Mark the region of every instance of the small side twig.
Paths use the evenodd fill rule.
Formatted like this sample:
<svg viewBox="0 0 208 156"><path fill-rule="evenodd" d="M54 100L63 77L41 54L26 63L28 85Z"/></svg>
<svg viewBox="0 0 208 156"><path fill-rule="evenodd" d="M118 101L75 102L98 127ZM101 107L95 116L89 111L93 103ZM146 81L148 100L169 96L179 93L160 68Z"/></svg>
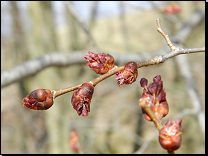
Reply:
<svg viewBox="0 0 208 156"><path fill-rule="evenodd" d="M164 33L161 27L160 23L160 19L158 19L156 20L157 26L156 28L158 32L161 33L161 34L165 39L167 43L171 50L172 51L176 50L177 47L173 45L169 38L169 36Z"/></svg>

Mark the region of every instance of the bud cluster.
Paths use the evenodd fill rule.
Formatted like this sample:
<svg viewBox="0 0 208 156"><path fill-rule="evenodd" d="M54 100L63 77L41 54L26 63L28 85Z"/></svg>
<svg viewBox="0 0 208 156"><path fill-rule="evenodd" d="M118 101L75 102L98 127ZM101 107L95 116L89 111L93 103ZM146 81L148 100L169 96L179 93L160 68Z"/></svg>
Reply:
<svg viewBox="0 0 208 156"><path fill-rule="evenodd" d="M168 150L168 153L172 153L176 150L181 146L182 139L181 130L181 125L182 119L179 119L175 121L171 122L170 118L168 120L164 126L162 127L160 120L168 114L169 110L168 104L166 100L166 94L163 88L163 81L161 81L161 77L162 76L158 75L153 78L153 82L148 85L148 81L145 77L140 80L140 86L144 88L142 97L139 101L139 106L143 107L142 108L142 111L145 119L149 121L154 121L155 125L156 125L160 124L160 126L157 127L159 131L159 141L161 145L164 149ZM152 109L151 110L151 111L148 110Z"/></svg>
<svg viewBox="0 0 208 156"><path fill-rule="evenodd" d="M83 57L88 61L88 66L98 74L104 74L108 72L108 71L114 67L114 59L110 54L100 53L96 54L91 52L92 51L88 51L88 54L90 54Z"/></svg>
<svg viewBox="0 0 208 156"><path fill-rule="evenodd" d="M50 108L53 104L53 91L51 91L47 89L38 89L31 92L31 93L24 98L22 102L24 103L23 107L25 107L36 110L45 110Z"/></svg>
<svg viewBox="0 0 208 156"><path fill-rule="evenodd" d="M146 99L147 104L151 110L152 110L156 117L160 120L168 114L169 110L168 104L166 100L166 94L163 88L163 81L161 81L161 77L162 76L158 75L153 78L153 83L150 83L149 86L147 86L148 82L148 80L144 78L141 79L140 82L141 87L143 87L143 93L142 98L145 99ZM142 109L143 114L146 120L151 121L153 121L152 120L146 112Z"/></svg>

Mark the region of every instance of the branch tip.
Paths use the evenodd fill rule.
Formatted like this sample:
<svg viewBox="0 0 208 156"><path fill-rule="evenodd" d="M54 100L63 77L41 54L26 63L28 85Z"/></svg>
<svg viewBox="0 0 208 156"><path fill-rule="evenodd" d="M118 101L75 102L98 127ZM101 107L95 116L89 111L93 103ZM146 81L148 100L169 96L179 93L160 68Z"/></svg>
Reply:
<svg viewBox="0 0 208 156"><path fill-rule="evenodd" d="M157 25L157 29L162 27L160 25L161 20L158 18L156 21Z"/></svg>
<svg viewBox="0 0 208 156"><path fill-rule="evenodd" d="M160 19L158 19L156 20L157 26L156 28L157 30L165 39L167 43L171 50L172 51L176 50L178 48L174 45L173 45L169 38L169 36L164 33L161 27L160 22L161 22Z"/></svg>

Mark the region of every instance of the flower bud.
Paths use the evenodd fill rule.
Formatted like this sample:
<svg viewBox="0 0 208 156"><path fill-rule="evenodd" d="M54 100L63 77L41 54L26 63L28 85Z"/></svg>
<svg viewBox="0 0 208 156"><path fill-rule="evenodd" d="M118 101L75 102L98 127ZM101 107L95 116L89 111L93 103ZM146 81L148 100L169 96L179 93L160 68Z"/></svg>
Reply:
<svg viewBox="0 0 208 156"><path fill-rule="evenodd" d="M100 53L96 54L89 51L88 50L88 54L90 54L83 57L88 61L88 66L98 74L104 74L108 72L108 71L114 67L114 59L110 54Z"/></svg>
<svg viewBox="0 0 208 156"><path fill-rule="evenodd" d="M79 145L78 144L79 138L76 131L75 130L71 130L73 131L70 133L69 147L71 147L77 154L79 151Z"/></svg>
<svg viewBox="0 0 208 156"><path fill-rule="evenodd" d="M145 78L141 78L140 83L141 87L143 87L143 88L147 86L148 82L149 81Z"/></svg>
<svg viewBox="0 0 208 156"><path fill-rule="evenodd" d="M132 61L133 62L128 62L125 66L123 71L120 71L116 73L117 84L120 86L124 84L129 85L127 84L131 84L136 81L136 79L138 75L137 67L137 63Z"/></svg>
<svg viewBox="0 0 208 156"><path fill-rule="evenodd" d="M88 116L88 112L90 112L90 106L91 100L94 90L94 86L90 83L83 83L79 89L73 93L71 101L72 104L74 109L75 109L80 117L80 115L84 116Z"/></svg>
<svg viewBox="0 0 208 156"><path fill-rule="evenodd" d="M153 95L156 93L158 88L157 89L158 85L155 83L150 83L148 87L147 88L149 93Z"/></svg>
<svg viewBox="0 0 208 156"><path fill-rule="evenodd" d="M162 147L167 150L171 151L175 151L176 150L181 146L182 138L181 125L182 119L178 119L175 121L171 122L171 121L169 118L167 122L159 132L159 141Z"/></svg>
<svg viewBox="0 0 208 156"><path fill-rule="evenodd" d="M153 78L153 82L157 84L158 83L161 81L161 77L162 76L158 75Z"/></svg>
<svg viewBox="0 0 208 156"><path fill-rule="evenodd" d="M161 10L163 13L172 14L178 13L182 11L182 9L178 4L174 3L172 5L171 3L168 7L167 5L166 7L161 9Z"/></svg>
<svg viewBox="0 0 208 156"><path fill-rule="evenodd" d="M161 81L161 77L162 76L158 75L153 78L153 83L150 83L148 87L146 87L148 81L144 78L141 79L140 82L141 87L145 88L143 90L143 91L142 99L146 99L145 100L148 106L153 112L158 119L160 120L168 114L169 110L168 104L166 98L166 94L163 88L163 81ZM143 114L145 119L149 121L153 121L152 120L146 112L142 109ZM142 105L143 100L141 100L140 99L139 104L141 103Z"/></svg>
<svg viewBox="0 0 208 156"><path fill-rule="evenodd" d="M22 102L24 103L23 107L25 107L36 110L45 110L49 108L53 105L53 91L51 91L47 89L38 89L31 92L31 93L24 98Z"/></svg>

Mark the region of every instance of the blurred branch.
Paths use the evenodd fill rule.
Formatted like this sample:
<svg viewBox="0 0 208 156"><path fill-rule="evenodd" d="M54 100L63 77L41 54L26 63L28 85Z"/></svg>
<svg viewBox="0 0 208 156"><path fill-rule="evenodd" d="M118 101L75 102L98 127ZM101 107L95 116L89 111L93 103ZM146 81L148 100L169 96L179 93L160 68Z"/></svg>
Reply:
<svg viewBox="0 0 208 156"><path fill-rule="evenodd" d="M151 138L143 143L141 147L135 152L133 153L136 154L143 154L147 147L155 140L156 140L157 136L158 138L159 132L160 131L156 130L155 131Z"/></svg>
<svg viewBox="0 0 208 156"><path fill-rule="evenodd" d="M120 1L118 2L119 6L119 15L121 26L121 33L123 37L125 48L126 51L131 51L130 48L128 33L128 30L126 25L125 10L125 6L123 2L124 1Z"/></svg>
<svg viewBox="0 0 208 156"><path fill-rule="evenodd" d="M91 33L85 24L83 19L82 18L75 9L73 5L72 6L71 2L64 2L68 8L71 14L75 20L84 31L87 35L89 40L93 47L97 50L98 48L91 34Z"/></svg>
<svg viewBox="0 0 208 156"><path fill-rule="evenodd" d="M1 87L4 87L12 83L20 80L29 76L33 76L34 75L45 68L53 66L64 67L76 64L87 64L87 62L84 58L84 56L88 53L79 51L73 51L75 52L68 53L64 53L56 52L47 54L27 61L8 70L1 72ZM136 61L141 62L145 60L147 60L157 55L157 51L155 54L148 54L129 53L127 54L113 53L113 56L115 60L115 63L122 64L123 64L130 61Z"/></svg>
<svg viewBox="0 0 208 156"><path fill-rule="evenodd" d="M203 109L202 102L200 98L197 90L196 87L191 70L190 71L190 66L188 61L187 56L181 56L177 58L176 59L177 63L179 67L180 72L183 77L184 81L185 82L189 98L193 108L192 111L194 111L194 114L197 116L199 125L201 130L204 135L205 133L205 115Z"/></svg>
<svg viewBox="0 0 208 156"><path fill-rule="evenodd" d="M85 60L83 59L84 55L84 53L76 53L72 54L60 53L49 53L51 54L47 54L34 59L29 60L8 70L1 72L1 87L4 87L12 83L20 80L26 77L31 76L37 73L47 67L54 66L66 66L75 64L84 63Z"/></svg>
<svg viewBox="0 0 208 156"><path fill-rule="evenodd" d="M95 24L95 20L98 12L98 2L100 1L95 1L91 2L93 3L90 9L90 18L89 25L89 29L92 30L92 28L93 28Z"/></svg>
<svg viewBox="0 0 208 156"><path fill-rule="evenodd" d="M82 58L87 54L85 53L79 52L76 52L72 53L52 53L27 61L20 65L14 67L1 73L1 87L4 87L12 83L20 80L29 76L31 76L37 73L47 67L54 66L59 66L61 67L68 66L76 64L81 64L86 63L86 60ZM113 55L115 60L118 61L124 61L125 59L125 62L132 61L136 61L141 63L138 63L138 68L140 68L144 66L147 66L162 63L168 59L172 57L176 56L180 54L185 54L199 52L203 52L205 51L205 47L200 47L202 48L184 49L180 48L175 50L175 51L169 53L158 57L157 56L150 60L142 62L139 61L148 59L142 54L115 54ZM148 55L149 58L153 55ZM100 75L103 76L105 75Z"/></svg>
<svg viewBox="0 0 208 156"><path fill-rule="evenodd" d="M192 14L183 22L182 21L182 25L180 29L176 31L176 32L171 38L171 40L173 44L176 43L176 44L179 43L184 43L192 31L194 27L198 25L200 22L204 21L205 17L205 11L204 9L202 10L198 10L196 11Z"/></svg>

